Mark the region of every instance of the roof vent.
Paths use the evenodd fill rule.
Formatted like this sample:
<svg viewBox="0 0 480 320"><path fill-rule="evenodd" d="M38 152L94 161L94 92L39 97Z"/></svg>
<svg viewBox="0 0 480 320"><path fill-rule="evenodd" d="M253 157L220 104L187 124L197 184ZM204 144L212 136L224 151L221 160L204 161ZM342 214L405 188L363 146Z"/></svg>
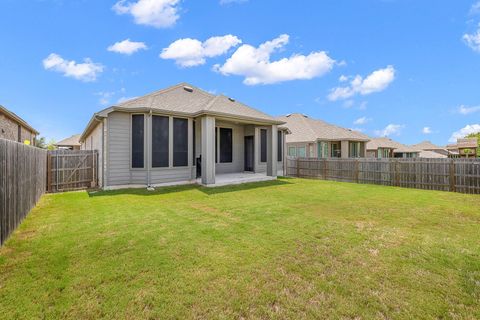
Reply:
<svg viewBox="0 0 480 320"><path fill-rule="evenodd" d="M193 92L193 88L189 86L184 86L183 89L188 92Z"/></svg>
<svg viewBox="0 0 480 320"><path fill-rule="evenodd" d="M302 114L303 117L308 118L308 116L304 114Z"/></svg>
<svg viewBox="0 0 480 320"><path fill-rule="evenodd" d="M235 102L235 99L234 99L230 97L228 98L231 102Z"/></svg>
<svg viewBox="0 0 480 320"><path fill-rule="evenodd" d="M293 114L287 114L286 117L289 117Z"/></svg>

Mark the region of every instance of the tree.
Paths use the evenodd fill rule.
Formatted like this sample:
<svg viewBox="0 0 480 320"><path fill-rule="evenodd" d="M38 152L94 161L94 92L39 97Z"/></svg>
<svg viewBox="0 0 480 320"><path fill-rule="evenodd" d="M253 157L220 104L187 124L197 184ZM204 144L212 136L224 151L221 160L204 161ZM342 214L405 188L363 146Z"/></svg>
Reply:
<svg viewBox="0 0 480 320"><path fill-rule="evenodd" d="M478 133L472 133L466 136L465 138L477 138L478 147L477 148L477 157L480 157L480 132L476 132Z"/></svg>
<svg viewBox="0 0 480 320"><path fill-rule="evenodd" d="M46 144L46 138L44 137L38 137L40 138L35 138L35 146L39 148L46 149L47 145Z"/></svg>
<svg viewBox="0 0 480 320"><path fill-rule="evenodd" d="M55 143L56 145L56 141L53 139L51 139L49 143L48 143L46 148L49 150L55 150L56 148Z"/></svg>

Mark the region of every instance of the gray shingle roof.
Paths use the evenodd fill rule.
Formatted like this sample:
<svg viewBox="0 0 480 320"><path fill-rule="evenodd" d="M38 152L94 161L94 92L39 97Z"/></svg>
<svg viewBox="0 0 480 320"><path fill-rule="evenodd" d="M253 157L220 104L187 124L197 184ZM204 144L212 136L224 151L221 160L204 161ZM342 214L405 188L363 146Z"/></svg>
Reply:
<svg viewBox="0 0 480 320"><path fill-rule="evenodd" d="M438 146L434 144L429 141L422 141L422 142L417 144L411 145L411 147L420 150L438 150L445 149L445 147Z"/></svg>
<svg viewBox="0 0 480 320"><path fill-rule="evenodd" d="M217 96L186 83L180 83L180 84L139 97L113 106L113 108L128 109L132 110L139 109L151 109L161 111L184 114L194 116L207 113L230 117L257 120L280 124L276 119L260 111L222 95Z"/></svg>
<svg viewBox="0 0 480 320"><path fill-rule="evenodd" d="M57 146L79 146L81 145L79 141L81 135L79 134L75 134L77 135L72 135L71 137L64 139L55 144Z"/></svg>
<svg viewBox="0 0 480 320"><path fill-rule="evenodd" d="M138 112L146 112L150 110L162 113L195 117L203 115L209 115L246 121L256 123L281 125L284 123L260 111L222 95L216 96L187 83L181 83L174 86L147 94L147 95L130 100L114 105L95 114L91 119L81 136L80 140L84 139L88 134L97 124L100 119L107 116L111 112L115 111Z"/></svg>
<svg viewBox="0 0 480 320"><path fill-rule="evenodd" d="M347 140L356 141L368 141L370 138L366 135L357 131L347 129L334 125L328 123L321 120L313 119L301 114L296 113L275 118L286 123L284 126L290 130L291 134L286 136L286 140L288 143L299 142L314 142L318 140L335 141Z"/></svg>
<svg viewBox="0 0 480 320"><path fill-rule="evenodd" d="M448 158L448 156L434 151L428 150L422 150L421 152L420 150L419 156L422 158Z"/></svg>
<svg viewBox="0 0 480 320"><path fill-rule="evenodd" d="M405 145L404 145L389 138L385 137L381 137L379 138L373 138L368 142L366 146L367 150L376 150L379 148L387 148L394 149L394 152L401 152L410 153L419 152L420 150L416 148Z"/></svg>

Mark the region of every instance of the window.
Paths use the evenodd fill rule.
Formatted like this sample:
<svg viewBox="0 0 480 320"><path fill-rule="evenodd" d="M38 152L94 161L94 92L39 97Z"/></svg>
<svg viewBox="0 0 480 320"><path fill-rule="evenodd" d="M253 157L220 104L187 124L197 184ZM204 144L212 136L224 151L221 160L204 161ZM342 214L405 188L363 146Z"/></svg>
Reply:
<svg viewBox="0 0 480 320"><path fill-rule="evenodd" d="M321 141L323 142L318 142L317 146L318 148L317 152L318 156L318 158L328 158L328 142L325 142Z"/></svg>
<svg viewBox="0 0 480 320"><path fill-rule="evenodd" d="M152 116L152 168L165 167L169 167L169 118L165 116Z"/></svg>
<svg viewBox="0 0 480 320"><path fill-rule="evenodd" d="M144 115L132 115L132 140L131 138L132 159L131 160L132 168L144 168Z"/></svg>
<svg viewBox="0 0 480 320"><path fill-rule="evenodd" d="M233 144L232 137L232 129L230 128L220 128L220 162L223 163L231 163L232 161L232 142Z"/></svg>
<svg viewBox="0 0 480 320"><path fill-rule="evenodd" d="M297 150L297 154L299 158L305 158L306 156L306 148L304 147L298 147Z"/></svg>
<svg viewBox="0 0 480 320"><path fill-rule="evenodd" d="M260 162L267 162L267 130L265 129L261 129L260 132L261 144L260 142L261 148L261 158Z"/></svg>
<svg viewBox="0 0 480 320"><path fill-rule="evenodd" d="M184 166L188 166L188 119L173 118L173 167Z"/></svg>
<svg viewBox="0 0 480 320"><path fill-rule="evenodd" d="M283 161L283 151L282 153L283 146L282 131L278 131L278 138L277 153L278 155L277 160L279 161Z"/></svg>
<svg viewBox="0 0 480 320"><path fill-rule="evenodd" d="M341 158L341 154L340 143L332 143L331 146L331 157Z"/></svg>
<svg viewBox="0 0 480 320"><path fill-rule="evenodd" d="M289 147L288 150L288 156L292 157L296 157L296 147Z"/></svg>
<svg viewBox="0 0 480 320"><path fill-rule="evenodd" d="M360 142L349 142L349 157L352 158L356 158L360 157Z"/></svg>

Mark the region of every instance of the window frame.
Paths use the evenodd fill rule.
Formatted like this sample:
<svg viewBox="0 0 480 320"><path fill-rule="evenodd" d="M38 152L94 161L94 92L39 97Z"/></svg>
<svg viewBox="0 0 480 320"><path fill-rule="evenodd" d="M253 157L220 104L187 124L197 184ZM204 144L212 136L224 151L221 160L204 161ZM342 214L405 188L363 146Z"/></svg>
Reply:
<svg viewBox="0 0 480 320"><path fill-rule="evenodd" d="M306 158L306 146L298 146L296 152L298 158ZM302 150L303 148L303 157L300 156L300 150Z"/></svg>
<svg viewBox="0 0 480 320"><path fill-rule="evenodd" d="M146 137L147 137L146 131L147 127L146 114L144 113L132 113L130 114L129 135L129 160L130 170L132 170L141 171L146 169L146 149L147 141ZM143 126L144 125L143 131L144 129L143 140L143 167L133 167L133 117L138 115L142 115L144 120Z"/></svg>

